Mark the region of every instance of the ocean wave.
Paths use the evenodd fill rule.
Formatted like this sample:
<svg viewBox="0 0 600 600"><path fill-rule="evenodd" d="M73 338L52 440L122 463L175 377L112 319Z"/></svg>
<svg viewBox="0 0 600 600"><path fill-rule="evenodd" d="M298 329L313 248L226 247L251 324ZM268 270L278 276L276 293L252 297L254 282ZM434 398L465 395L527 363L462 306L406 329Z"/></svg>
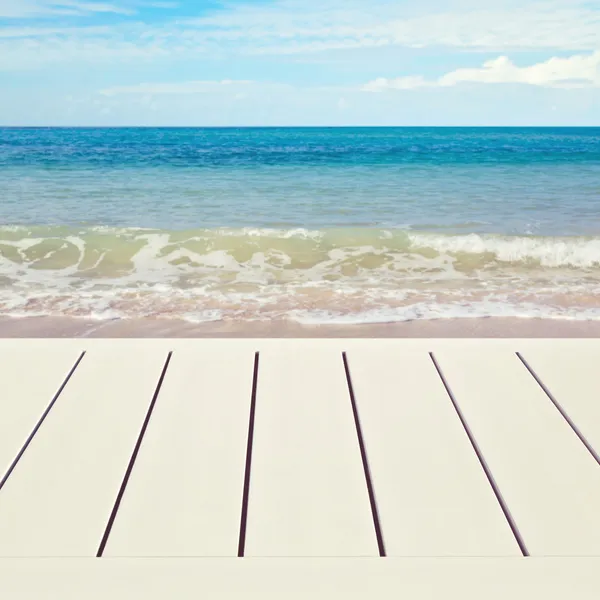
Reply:
<svg viewBox="0 0 600 600"><path fill-rule="evenodd" d="M152 262L170 265L225 268L249 265L261 254L270 267L307 268L332 260L352 257L367 268L364 259L370 256L385 256L388 262L396 258L425 259L448 257L455 263L463 258L474 268L484 268L494 263L547 267L600 268L600 237L556 237L434 233L391 228L381 229L364 228L313 230L308 229L226 228L179 231L133 228L90 227L81 229L65 227L24 227L6 226L0 228L0 263L5 268L10 264L40 270L69 271L83 273L93 270L96 276L109 276L116 271L130 271L135 267L150 266Z"/></svg>
<svg viewBox="0 0 600 600"><path fill-rule="evenodd" d="M0 315L65 315L99 318L157 317L196 320L243 319L321 319L356 319L360 322L463 315L491 316L506 308L511 316L595 316L600 294L600 238L554 238L529 236L457 235L394 229L205 229L174 231L134 228L0 227Z"/></svg>
<svg viewBox="0 0 600 600"><path fill-rule="evenodd" d="M481 235L477 234L446 236L417 233L410 236L413 248L426 248L450 255L472 255L476 256L491 255L499 262L516 264L533 263L545 267L565 267L588 268L600 267L600 238L590 238L574 237L568 238L552 237Z"/></svg>

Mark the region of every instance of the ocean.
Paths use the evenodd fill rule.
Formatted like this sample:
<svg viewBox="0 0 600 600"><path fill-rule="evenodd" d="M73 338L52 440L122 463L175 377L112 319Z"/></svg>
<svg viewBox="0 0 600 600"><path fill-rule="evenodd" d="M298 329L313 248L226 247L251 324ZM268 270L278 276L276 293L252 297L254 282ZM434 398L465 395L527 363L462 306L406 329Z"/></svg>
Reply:
<svg viewBox="0 0 600 600"><path fill-rule="evenodd" d="M0 316L67 315L98 319L157 317L197 322L287 320L303 323L368 323L455 317L510 316L600 320L600 128L334 128L106 129L0 128Z"/></svg>

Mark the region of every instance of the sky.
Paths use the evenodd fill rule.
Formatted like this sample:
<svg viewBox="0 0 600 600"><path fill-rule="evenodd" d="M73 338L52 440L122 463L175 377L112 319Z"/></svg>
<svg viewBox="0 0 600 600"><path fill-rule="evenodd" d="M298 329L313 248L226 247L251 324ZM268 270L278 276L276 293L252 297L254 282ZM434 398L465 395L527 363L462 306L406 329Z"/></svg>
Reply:
<svg viewBox="0 0 600 600"><path fill-rule="evenodd" d="M373 126L396 125L419 126L600 126L600 0L348 0L0 0L0 126Z"/></svg>

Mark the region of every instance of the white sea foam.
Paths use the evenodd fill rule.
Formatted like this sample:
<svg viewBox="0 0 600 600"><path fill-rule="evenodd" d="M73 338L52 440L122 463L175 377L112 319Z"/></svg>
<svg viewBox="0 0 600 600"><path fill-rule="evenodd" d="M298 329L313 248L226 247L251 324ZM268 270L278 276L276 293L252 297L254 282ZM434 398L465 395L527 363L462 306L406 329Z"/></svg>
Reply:
<svg viewBox="0 0 600 600"><path fill-rule="evenodd" d="M289 314L289 319L304 325L317 325L321 324L338 325L363 324L379 324L403 322L415 320L428 320L495 317L536 318L587 321L595 321L600 320L600 308L583 309L579 308L561 308L553 306L536 305L531 303L519 305L504 304L499 302L474 302L476 303L450 304L421 303L399 308L382 308L347 314L342 314L327 310L317 311L296 311Z"/></svg>
<svg viewBox="0 0 600 600"><path fill-rule="evenodd" d="M562 238L487 236L472 234L461 236L442 236L419 233L415 234L410 233L409 237L414 248L431 248L441 253L481 255L486 254L492 254L498 261L515 264L534 261L545 267L600 267L600 238Z"/></svg>

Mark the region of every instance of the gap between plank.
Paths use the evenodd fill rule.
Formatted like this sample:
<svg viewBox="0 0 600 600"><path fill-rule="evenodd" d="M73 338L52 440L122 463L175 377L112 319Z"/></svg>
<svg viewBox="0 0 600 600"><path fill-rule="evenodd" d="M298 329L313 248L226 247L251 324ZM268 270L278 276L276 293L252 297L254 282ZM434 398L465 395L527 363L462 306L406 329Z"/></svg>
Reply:
<svg viewBox="0 0 600 600"><path fill-rule="evenodd" d="M529 557L530 555L523 538L495 480L491 471L464 416L454 395L433 353L430 351L429 355L451 401L465 431L481 465L489 482L521 552L524 557Z"/></svg>
<svg viewBox="0 0 600 600"><path fill-rule="evenodd" d="M385 546L382 532L374 489L365 445L353 386L346 352L342 352L342 356L346 377L352 408L362 461L367 487L379 553L380 558L386 556Z"/></svg>
<svg viewBox="0 0 600 600"><path fill-rule="evenodd" d="M244 557L245 550L247 523L249 498L252 457L255 417L259 366L259 351L255 355L251 399L248 431L244 481L238 548L238 552L237 556L240 558Z"/></svg>
<svg viewBox="0 0 600 600"><path fill-rule="evenodd" d="M86 353L83 351L67 375L65 379L54 396L46 409L40 418L29 436L13 461L4 476L0 482L0 491L12 473L46 418L55 404L64 389L82 360Z"/></svg>
<svg viewBox="0 0 600 600"><path fill-rule="evenodd" d="M544 392L577 436L600 466L600 456L593 447L570 417L566 411L553 395L548 388L522 355L516 351L516 355Z"/></svg>
<svg viewBox="0 0 600 600"><path fill-rule="evenodd" d="M164 380L169 365L173 354L171 350L168 355L159 379L144 421L131 457L120 488L110 516L97 552L96 557L101 558L107 543L131 474L133 470L141 445Z"/></svg>

